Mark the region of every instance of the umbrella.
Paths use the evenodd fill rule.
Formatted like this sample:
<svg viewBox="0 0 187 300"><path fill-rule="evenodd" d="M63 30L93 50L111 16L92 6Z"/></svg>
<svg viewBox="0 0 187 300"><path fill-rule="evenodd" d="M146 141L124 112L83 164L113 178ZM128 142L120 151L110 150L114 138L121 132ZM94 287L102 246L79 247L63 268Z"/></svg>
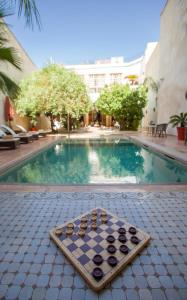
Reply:
<svg viewBox="0 0 187 300"><path fill-rule="evenodd" d="M5 96L4 105L4 109L5 121L8 122L8 121L12 121L14 116L14 111L9 98L8 96Z"/></svg>

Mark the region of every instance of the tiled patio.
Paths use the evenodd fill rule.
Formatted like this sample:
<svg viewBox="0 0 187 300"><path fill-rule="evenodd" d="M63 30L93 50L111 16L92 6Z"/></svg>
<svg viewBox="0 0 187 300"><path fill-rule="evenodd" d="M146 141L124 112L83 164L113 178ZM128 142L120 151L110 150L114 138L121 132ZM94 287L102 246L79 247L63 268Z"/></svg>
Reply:
<svg viewBox="0 0 187 300"><path fill-rule="evenodd" d="M114 299L141 300L156 299L163 300L187 300L187 193L179 192L173 193L169 192L159 193L137 193L133 192L119 193L10 193L0 193L0 299L35 299L91 300L95 299L110 300ZM99 294L93 292L66 259L49 238L49 230L56 225L75 217L97 206L103 207L120 217L127 219L150 234L152 238L149 246L109 285Z"/></svg>
<svg viewBox="0 0 187 300"><path fill-rule="evenodd" d="M163 300L187 300L187 185L129 185L57 186L11 185L0 185L0 299L34 299L91 300L95 299L106 300L116 299L121 300ZM98 205L104 207L120 217L127 218L129 222L134 224L152 235L151 244L102 292L98 294L93 292L66 259L49 238L49 230L57 224L62 223L83 213ZM155 149L159 149L164 153L178 157L182 161L187 161L187 146L177 141L176 137L156 138L138 133L96 129L87 132L71 134L71 138L130 137ZM45 138L28 145L21 145L19 149L7 151L0 151L0 169L2 170L48 146L63 136L58 135Z"/></svg>

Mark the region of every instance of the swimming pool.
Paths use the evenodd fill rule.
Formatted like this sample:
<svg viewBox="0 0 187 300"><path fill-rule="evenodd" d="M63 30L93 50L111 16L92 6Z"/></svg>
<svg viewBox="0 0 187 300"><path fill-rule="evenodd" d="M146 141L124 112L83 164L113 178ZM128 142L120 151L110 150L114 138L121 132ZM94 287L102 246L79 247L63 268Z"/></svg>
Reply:
<svg viewBox="0 0 187 300"><path fill-rule="evenodd" d="M120 139L100 140L75 140L66 140L57 143L28 160L7 171L7 172L0 176L0 183L14 183L45 184L125 184L129 183L136 184L152 184L187 183L187 167L154 152L129 140Z"/></svg>

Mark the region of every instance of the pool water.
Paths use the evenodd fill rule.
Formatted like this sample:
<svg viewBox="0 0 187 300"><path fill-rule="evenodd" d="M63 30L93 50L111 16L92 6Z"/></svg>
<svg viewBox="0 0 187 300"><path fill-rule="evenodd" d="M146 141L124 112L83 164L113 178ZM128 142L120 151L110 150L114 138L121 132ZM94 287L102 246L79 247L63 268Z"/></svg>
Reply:
<svg viewBox="0 0 187 300"><path fill-rule="evenodd" d="M107 183L117 184L122 183L146 184L159 183L187 183L187 168L170 159L164 157L153 152L146 148L127 140L65 140L56 144L32 158L3 174L0 178L0 183L20 183L43 184L89 184L94 183L98 184Z"/></svg>

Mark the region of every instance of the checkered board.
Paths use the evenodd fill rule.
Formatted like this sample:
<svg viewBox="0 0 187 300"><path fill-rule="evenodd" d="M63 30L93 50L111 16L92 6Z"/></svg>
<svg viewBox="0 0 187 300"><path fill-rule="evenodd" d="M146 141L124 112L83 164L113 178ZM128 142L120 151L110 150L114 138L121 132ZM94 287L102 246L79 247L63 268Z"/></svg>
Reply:
<svg viewBox="0 0 187 300"><path fill-rule="evenodd" d="M77 270L83 277L90 286L90 287L96 291L100 290L110 282L126 265L132 261L132 260L150 240L150 236L148 234L137 228L136 237L141 241L136 245L129 241L132 235L127 231L132 225L128 223L124 220L120 219L102 208L96 208L98 214L97 221L97 229L93 230L91 227L91 211L68 222L60 226L53 228L50 232L50 236ZM93 257L97 254L100 254L104 259L103 263L99 266L102 270L104 274L101 280L98 281L93 277L92 272L94 268L98 267L93 261ZM122 244L118 239L119 236L118 229L123 226L126 230L126 234L127 242L124 244L128 246L130 252L126 255L120 252L119 248ZM88 217L88 226L84 237L80 237L78 233L82 217ZM116 238L113 244L117 250L115 254L111 254L107 252L108 241L106 240L108 235L112 235ZM70 222L74 224L74 230L72 236L66 236L66 225ZM116 266L112 267L108 264L107 259L111 255L117 258L118 262ZM102 211L106 211L108 221L104 225L101 221L100 215ZM59 230L62 230L62 234L59 234Z"/></svg>

